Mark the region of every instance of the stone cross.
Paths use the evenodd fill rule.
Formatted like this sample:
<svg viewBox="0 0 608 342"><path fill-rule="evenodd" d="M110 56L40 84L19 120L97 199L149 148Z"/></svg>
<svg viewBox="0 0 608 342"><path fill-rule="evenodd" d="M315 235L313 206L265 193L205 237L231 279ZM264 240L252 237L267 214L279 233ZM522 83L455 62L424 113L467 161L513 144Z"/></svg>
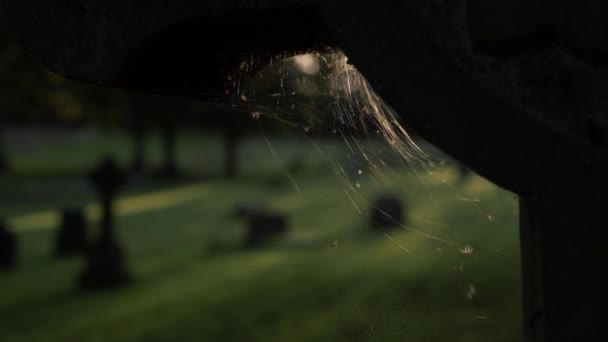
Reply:
<svg viewBox="0 0 608 342"><path fill-rule="evenodd" d="M118 190L126 181L126 177L113 160L108 158L101 162L99 166L91 173L91 180L98 190L102 208L101 231L99 239L90 249L88 253L88 266L80 280L81 289L90 290L108 288L122 285L129 282L130 278L125 267L121 248L115 239L114 232L112 204Z"/></svg>

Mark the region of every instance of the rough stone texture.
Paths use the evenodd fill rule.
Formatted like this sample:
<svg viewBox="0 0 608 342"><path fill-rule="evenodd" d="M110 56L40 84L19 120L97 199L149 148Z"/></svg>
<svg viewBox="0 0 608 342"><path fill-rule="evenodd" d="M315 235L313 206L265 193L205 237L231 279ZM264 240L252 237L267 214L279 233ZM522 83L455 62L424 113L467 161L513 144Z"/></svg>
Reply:
<svg viewBox="0 0 608 342"><path fill-rule="evenodd" d="M207 2L193 0L123 1L105 0L60 0L49 2L33 0L3 2L4 10L22 44L52 69L69 78L95 84L126 87L173 94L189 94L211 98L222 96L227 85L226 75L243 61L249 59L253 50L275 56L289 49L304 49L314 45L314 31L318 26L305 14L294 17L275 5L264 6L264 1L252 0L226 0ZM298 0L282 1L281 7L290 6L300 8Z"/></svg>
<svg viewBox="0 0 608 342"><path fill-rule="evenodd" d="M575 6L566 1L549 5L544 1L514 1L510 11L504 9L512 3L498 0L484 1L466 1L431 0L419 7L421 23L439 45L445 47L445 53L466 72L506 100L526 110L532 118L538 120L541 124L570 138L604 149L608 148L606 134L608 127L607 101L608 87L608 70L605 66L608 60L604 51L606 44L601 42L608 27L607 23L597 23L593 31L584 20L583 6ZM490 48L478 48L476 35L486 35L494 29L513 31L511 39L502 39L499 34L493 35ZM600 13L608 9L606 4L590 1L587 10ZM497 15L505 20L484 21L484 25L474 25L472 17L484 17L488 20ZM534 27L522 33L520 29L524 26L516 18L529 21ZM437 19L439 14L444 24L439 26ZM515 19L509 21L505 16L510 16ZM580 33L585 29L586 35ZM571 7L577 10L566 10ZM578 46L584 44L584 48Z"/></svg>

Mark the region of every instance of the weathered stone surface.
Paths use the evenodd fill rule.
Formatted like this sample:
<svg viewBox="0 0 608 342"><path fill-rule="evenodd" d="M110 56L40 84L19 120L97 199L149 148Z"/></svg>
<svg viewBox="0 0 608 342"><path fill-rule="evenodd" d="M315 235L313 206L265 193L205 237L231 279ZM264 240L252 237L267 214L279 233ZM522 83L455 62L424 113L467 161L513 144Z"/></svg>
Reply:
<svg viewBox="0 0 608 342"><path fill-rule="evenodd" d="M547 15L547 2L543 0L467 0L467 15L471 44L476 48L503 51L515 50L536 45L548 34L551 16Z"/></svg>
<svg viewBox="0 0 608 342"><path fill-rule="evenodd" d="M604 65L608 64L608 26L608 2L601 0L595 0L573 1L562 0L557 2L554 12L555 17L552 26L559 43L577 57L591 63L599 63ZM546 1L548 7L554 4L550 1Z"/></svg>
<svg viewBox="0 0 608 342"><path fill-rule="evenodd" d="M265 6L264 1L250 0L236 0L205 2L193 0L169 1L115 1L61 0L49 2L27 0L2 3L4 9L23 45L56 72L72 79L97 84L117 86L183 95L189 93L215 98L224 95L227 73L249 58L254 50L273 57L289 49L302 50L316 45L315 32L323 27L312 21L298 1L283 1L279 7L276 3ZM35 25L21 25L26 21L35 22Z"/></svg>

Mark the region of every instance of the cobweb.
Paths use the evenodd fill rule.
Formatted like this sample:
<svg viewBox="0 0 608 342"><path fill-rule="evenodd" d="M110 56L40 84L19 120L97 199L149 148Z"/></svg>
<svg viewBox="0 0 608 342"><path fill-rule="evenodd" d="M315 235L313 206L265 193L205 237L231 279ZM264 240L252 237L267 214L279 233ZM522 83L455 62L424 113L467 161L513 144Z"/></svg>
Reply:
<svg viewBox="0 0 608 342"><path fill-rule="evenodd" d="M391 207L383 208L384 202L373 199L388 197L401 197L402 193L415 192L423 195L410 200L426 203L430 210L421 210L425 215L408 215L408 219L398 223L398 230L382 229L380 234L407 257L417 260L433 253L444 256L446 271L452 275L452 282L446 286L455 286L464 303L472 303L484 289L476 280L480 275L468 271L469 264L473 268L484 261L500 259L502 245L482 236L476 239L471 234L463 233L469 224L480 226L490 235L497 220L516 223L517 208L514 200L507 211L476 196L473 185L464 186L464 180L472 172L411 132L397 113L378 96L365 78L340 50L328 48L322 50L290 55L286 54L264 61L253 58L242 63L237 71L227 76L229 99L225 105L249 115L249 119L257 122L270 152L278 159L291 159L278 153L270 132L276 130L270 123L280 123L290 129L298 139L306 142L333 174L342 188L343 198L366 223L373 219L374 211L392 220ZM432 213L441 206L452 206L474 218L474 222L466 221L446 222L444 217ZM306 191L290 167L286 166L283 170L296 192ZM481 309L470 317L477 320L497 319ZM413 245L411 239L403 238L402 231L420 238ZM331 241L331 248L340 245L340 238Z"/></svg>
<svg viewBox="0 0 608 342"><path fill-rule="evenodd" d="M255 120L267 117L298 129L309 136L324 137L338 136L348 149L347 157L353 160L363 158L362 164L366 165L357 171L357 175L362 175L365 169L371 173L377 182L390 182L390 176L384 172L388 163L398 163L416 173L427 173L437 166L436 161L431 158L419 147L400 121L398 116L374 91L369 83L353 65L348 63L348 58L339 50L327 49L322 52L315 52L288 57L280 56L270 62L269 66L252 75L248 74L249 70L256 70L254 59L243 63L238 74L228 76L235 89L226 91L235 94L231 105L234 109L248 111ZM329 159L334 170L349 186L353 192L357 192L349 174L338 159Z"/></svg>

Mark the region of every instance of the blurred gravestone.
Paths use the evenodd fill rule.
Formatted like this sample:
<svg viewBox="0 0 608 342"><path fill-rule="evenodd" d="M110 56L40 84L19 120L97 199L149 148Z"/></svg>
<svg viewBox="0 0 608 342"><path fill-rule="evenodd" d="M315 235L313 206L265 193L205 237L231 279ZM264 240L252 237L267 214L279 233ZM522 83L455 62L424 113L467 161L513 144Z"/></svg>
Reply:
<svg viewBox="0 0 608 342"><path fill-rule="evenodd" d="M62 213L62 222L57 237L55 254L60 257L80 253L85 251L87 246L87 224L86 219L81 209L73 208L64 209Z"/></svg>
<svg viewBox="0 0 608 342"><path fill-rule="evenodd" d="M266 211L265 206L255 202L242 202L244 203L237 204L234 211L234 215L239 218L243 219L247 219L257 213L261 213Z"/></svg>
<svg viewBox="0 0 608 342"><path fill-rule="evenodd" d="M17 241L15 235L8 230L5 225L1 220L0 223L0 270L5 269L10 269L16 267L17 251Z"/></svg>
<svg viewBox="0 0 608 342"><path fill-rule="evenodd" d="M249 228L246 243L247 247L256 247L268 242L280 235L284 234L287 230L286 220L281 214L265 212L263 213L257 213L249 217Z"/></svg>
<svg viewBox="0 0 608 342"><path fill-rule="evenodd" d="M84 289L100 289L122 285L127 283L130 278L125 267L123 255L121 249L114 236L114 228L112 206L117 190L125 183L125 175L112 159L106 159L91 173L91 179L98 191L102 204L101 236L91 247L88 252L88 259L87 268L81 278L80 286Z"/></svg>
<svg viewBox="0 0 608 342"><path fill-rule="evenodd" d="M404 205L399 198L391 196L381 196L372 203L371 210L371 217L370 215L372 229L380 231L386 229L390 229L400 227L404 222Z"/></svg>
<svg viewBox="0 0 608 342"><path fill-rule="evenodd" d="M246 203L236 207L236 215L248 221L248 228L245 242L245 246L249 248L261 246L286 233L287 229L287 225L285 217L277 213L273 212L262 206L254 203Z"/></svg>

